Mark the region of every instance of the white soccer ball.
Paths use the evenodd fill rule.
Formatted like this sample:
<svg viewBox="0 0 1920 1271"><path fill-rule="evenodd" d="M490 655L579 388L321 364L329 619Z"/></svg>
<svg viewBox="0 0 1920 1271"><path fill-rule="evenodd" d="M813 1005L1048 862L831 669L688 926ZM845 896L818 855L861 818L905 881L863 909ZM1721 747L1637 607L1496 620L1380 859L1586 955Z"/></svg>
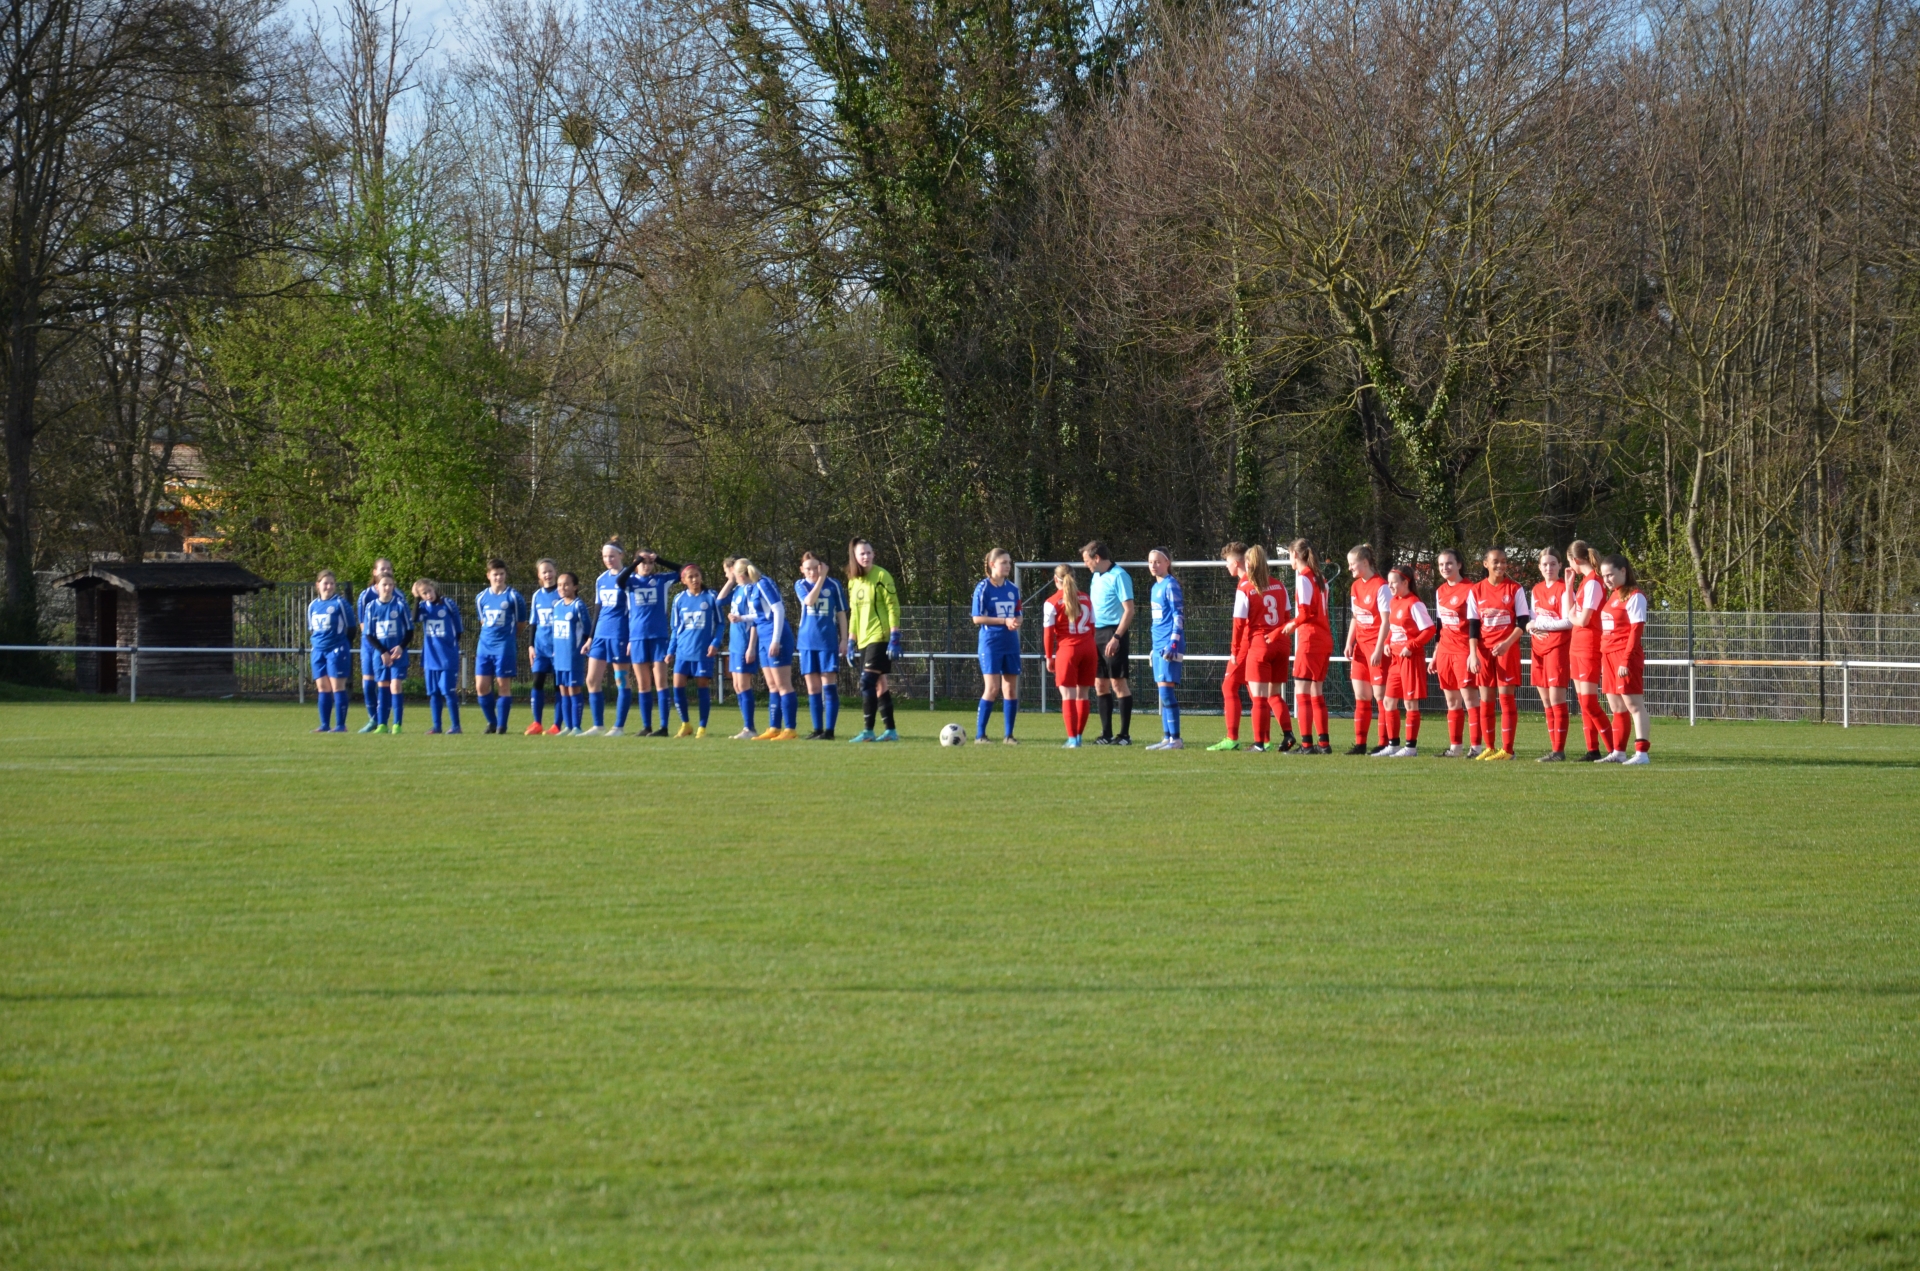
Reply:
<svg viewBox="0 0 1920 1271"><path fill-rule="evenodd" d="M963 744L965 739L964 731L958 723L949 723L941 729L939 736L939 743L943 746L959 746Z"/></svg>

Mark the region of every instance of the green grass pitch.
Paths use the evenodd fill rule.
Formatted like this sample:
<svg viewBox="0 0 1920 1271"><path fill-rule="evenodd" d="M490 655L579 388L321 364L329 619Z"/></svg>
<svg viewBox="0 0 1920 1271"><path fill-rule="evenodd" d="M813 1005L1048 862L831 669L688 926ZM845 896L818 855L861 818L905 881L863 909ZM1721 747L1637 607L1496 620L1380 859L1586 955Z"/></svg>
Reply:
<svg viewBox="0 0 1920 1271"><path fill-rule="evenodd" d="M1920 1260L1920 730L1662 723L1650 770L1058 749L1059 716L1023 716L1024 748L939 749L930 738L955 713L908 712L899 747L426 735L419 703L402 737L310 736L311 713L288 705L12 702L0 719L0 1267L798 1268L959 1267L1891 1267Z"/></svg>

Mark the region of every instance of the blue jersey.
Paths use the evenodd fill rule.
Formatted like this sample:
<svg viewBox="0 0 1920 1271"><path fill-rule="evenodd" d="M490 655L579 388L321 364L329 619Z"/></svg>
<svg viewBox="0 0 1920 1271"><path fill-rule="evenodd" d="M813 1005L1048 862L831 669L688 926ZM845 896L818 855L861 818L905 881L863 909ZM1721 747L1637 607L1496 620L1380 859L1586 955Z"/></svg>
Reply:
<svg viewBox="0 0 1920 1271"><path fill-rule="evenodd" d="M610 570L604 571L595 582L594 597L597 608L593 638L613 640L623 647L628 643L628 599L625 586L631 575L631 568L617 572Z"/></svg>
<svg viewBox="0 0 1920 1271"><path fill-rule="evenodd" d="M533 645L536 652L544 656L550 656L552 652L551 629L552 613L555 605L559 603L560 597L556 589L540 588L531 596L528 619L533 627Z"/></svg>
<svg viewBox="0 0 1920 1271"><path fill-rule="evenodd" d="M573 671L584 669L586 657L581 648L586 640L586 602L577 596L572 600L559 599L556 594L550 613L547 629L550 641L550 655L556 670Z"/></svg>
<svg viewBox="0 0 1920 1271"><path fill-rule="evenodd" d="M844 591L836 579L827 576L821 583L810 605L804 602L813 585L803 578L794 584L796 599L802 602L800 606L801 615L795 648L802 651L838 651L841 643L836 615L846 613L848 608Z"/></svg>
<svg viewBox="0 0 1920 1271"><path fill-rule="evenodd" d="M661 571L643 575L635 572L629 579L626 586L629 612L629 640L662 639L669 637L670 621L668 601L669 591L678 580L677 573Z"/></svg>
<svg viewBox="0 0 1920 1271"><path fill-rule="evenodd" d="M1183 653L1185 633L1183 588L1177 579L1170 575L1155 582L1150 593L1152 649L1163 654Z"/></svg>
<svg viewBox="0 0 1920 1271"><path fill-rule="evenodd" d="M311 652L325 654L348 648L355 621L353 611L345 597L337 594L324 599L315 598L310 604L307 615Z"/></svg>
<svg viewBox="0 0 1920 1271"><path fill-rule="evenodd" d="M458 604L451 597L443 597L433 602L421 601L415 606L414 619L422 638L422 664L424 670L436 672L457 671L459 667L459 640L464 628Z"/></svg>
<svg viewBox="0 0 1920 1271"><path fill-rule="evenodd" d="M742 623L729 621L730 635L730 651L737 655L743 655L747 649L749 637L760 622L763 605L758 587L735 584L731 594L729 608L729 616L745 619Z"/></svg>
<svg viewBox="0 0 1920 1271"><path fill-rule="evenodd" d="M412 630L411 616L406 601L397 595L383 603L376 597L364 607L364 632L369 642L382 652L404 645L410 637Z"/></svg>
<svg viewBox="0 0 1920 1271"><path fill-rule="evenodd" d="M697 661L706 658L709 650L718 644L722 620L714 591L703 590L698 593L685 591L673 598L671 606L672 632L672 653L675 660Z"/></svg>
<svg viewBox="0 0 1920 1271"><path fill-rule="evenodd" d="M1096 627L1116 627L1124 616L1124 605L1134 600L1133 584L1129 572L1114 563L1107 570L1091 574L1089 593Z"/></svg>
<svg viewBox="0 0 1920 1271"><path fill-rule="evenodd" d="M988 577L977 584L973 595L971 612L973 617L1005 619L1018 617L1020 613L1019 587L1010 580L1003 584L996 584ZM1018 654L1020 650L1020 633L1001 626L985 625L978 628L979 651L982 655L997 654Z"/></svg>
<svg viewBox="0 0 1920 1271"><path fill-rule="evenodd" d="M378 598L377 588L369 586L360 593L355 605L356 621L362 632L362 641L371 645L372 637L368 628L367 613L369 605L376 602Z"/></svg>
<svg viewBox="0 0 1920 1271"><path fill-rule="evenodd" d="M792 646L788 631L788 621L783 597L777 584L770 578L764 576L749 589L756 593L756 626L760 637L759 648L764 650L777 643L790 650Z"/></svg>
<svg viewBox="0 0 1920 1271"><path fill-rule="evenodd" d="M479 622L478 648L480 652L502 653L513 646L518 623L526 621L527 613L525 601L515 589L510 587L497 594L490 589L477 594L475 601Z"/></svg>

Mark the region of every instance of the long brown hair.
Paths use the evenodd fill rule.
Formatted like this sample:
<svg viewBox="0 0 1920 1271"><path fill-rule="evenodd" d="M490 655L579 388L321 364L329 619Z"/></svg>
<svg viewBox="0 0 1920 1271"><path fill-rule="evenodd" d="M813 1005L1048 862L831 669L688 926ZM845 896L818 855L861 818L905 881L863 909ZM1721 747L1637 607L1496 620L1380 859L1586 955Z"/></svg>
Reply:
<svg viewBox="0 0 1920 1271"><path fill-rule="evenodd" d="M1304 538L1296 538L1290 546L1290 557L1293 567L1297 570L1302 569L1315 570L1317 566L1317 558L1311 543Z"/></svg>
<svg viewBox="0 0 1920 1271"><path fill-rule="evenodd" d="M1069 565L1061 564L1055 567L1054 580L1070 623L1076 624L1080 621L1081 611L1080 597L1077 582Z"/></svg>
<svg viewBox="0 0 1920 1271"><path fill-rule="evenodd" d="M849 541L848 550L848 560L846 569L847 577L851 580L862 578L866 574L867 568L860 565L857 559L858 548L863 545L871 547L871 543L863 538L855 537Z"/></svg>
<svg viewBox="0 0 1920 1271"><path fill-rule="evenodd" d="M1271 582L1271 577L1266 551L1261 545L1256 544L1247 548L1244 559L1244 566L1247 576L1254 584L1258 591L1265 591Z"/></svg>
<svg viewBox="0 0 1920 1271"><path fill-rule="evenodd" d="M1585 570L1597 571L1598 563L1594 556L1593 549L1583 540L1575 540L1568 546L1567 561Z"/></svg>
<svg viewBox="0 0 1920 1271"><path fill-rule="evenodd" d="M1601 558L1600 564L1613 566L1624 578L1623 586L1613 589L1613 594L1617 595L1637 586L1637 576L1625 555L1616 553Z"/></svg>

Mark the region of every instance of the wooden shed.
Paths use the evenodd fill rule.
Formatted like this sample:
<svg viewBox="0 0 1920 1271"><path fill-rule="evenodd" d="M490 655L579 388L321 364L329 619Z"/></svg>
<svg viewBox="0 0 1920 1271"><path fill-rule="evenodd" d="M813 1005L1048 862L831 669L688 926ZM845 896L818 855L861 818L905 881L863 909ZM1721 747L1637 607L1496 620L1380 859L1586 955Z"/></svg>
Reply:
<svg viewBox="0 0 1920 1271"><path fill-rule="evenodd" d="M57 581L76 593L76 644L126 647L230 649L234 643L234 595L257 592L271 585L239 565L211 560L128 564L105 562ZM232 654L142 654L138 680L140 693L164 696L226 696L237 691ZM80 690L112 695L123 690L129 670L128 654L76 654L76 678Z"/></svg>

